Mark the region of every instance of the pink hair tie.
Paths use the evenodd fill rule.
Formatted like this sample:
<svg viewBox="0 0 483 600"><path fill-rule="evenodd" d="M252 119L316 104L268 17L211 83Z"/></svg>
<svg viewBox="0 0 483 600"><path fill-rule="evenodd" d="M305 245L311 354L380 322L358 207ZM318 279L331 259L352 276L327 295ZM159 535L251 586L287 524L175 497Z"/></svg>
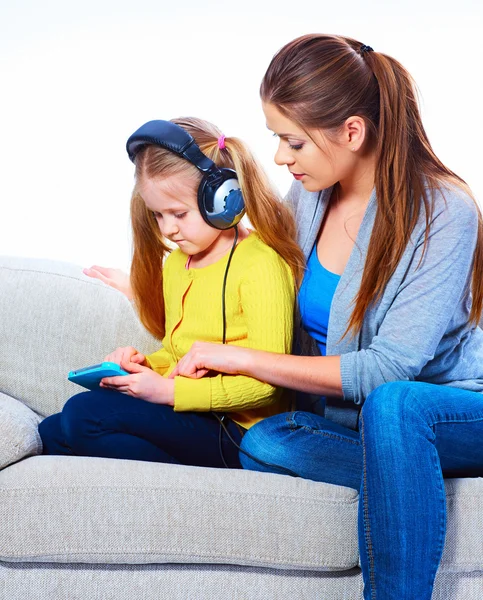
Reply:
<svg viewBox="0 0 483 600"><path fill-rule="evenodd" d="M221 150L226 148L225 143L225 135L222 134L218 139L218 146L220 150Z"/></svg>

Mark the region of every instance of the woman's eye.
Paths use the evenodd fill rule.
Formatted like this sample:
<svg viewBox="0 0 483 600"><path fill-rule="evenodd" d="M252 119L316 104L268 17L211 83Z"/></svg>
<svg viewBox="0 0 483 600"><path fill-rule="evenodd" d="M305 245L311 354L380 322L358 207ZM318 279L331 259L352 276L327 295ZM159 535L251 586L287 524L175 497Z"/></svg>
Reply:
<svg viewBox="0 0 483 600"><path fill-rule="evenodd" d="M153 211L152 213L154 217L155 218L157 219L161 217L162 216L161 213Z"/></svg>
<svg viewBox="0 0 483 600"><path fill-rule="evenodd" d="M188 213L184 212L182 213L175 214L175 217L180 219L184 218L184 216Z"/></svg>
<svg viewBox="0 0 483 600"><path fill-rule="evenodd" d="M290 149L294 150L298 150L302 149L303 145L303 143L297 144L292 144L288 143Z"/></svg>

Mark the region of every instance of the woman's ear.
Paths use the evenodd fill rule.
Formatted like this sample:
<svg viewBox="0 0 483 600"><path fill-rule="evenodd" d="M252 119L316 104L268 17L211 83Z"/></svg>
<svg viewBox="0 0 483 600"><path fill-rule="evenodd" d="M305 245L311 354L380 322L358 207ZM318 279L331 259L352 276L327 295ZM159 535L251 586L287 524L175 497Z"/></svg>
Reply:
<svg viewBox="0 0 483 600"><path fill-rule="evenodd" d="M366 124L364 119L359 116L351 116L346 119L343 125L341 139L342 144L352 151L356 151L360 149L364 143L366 136Z"/></svg>

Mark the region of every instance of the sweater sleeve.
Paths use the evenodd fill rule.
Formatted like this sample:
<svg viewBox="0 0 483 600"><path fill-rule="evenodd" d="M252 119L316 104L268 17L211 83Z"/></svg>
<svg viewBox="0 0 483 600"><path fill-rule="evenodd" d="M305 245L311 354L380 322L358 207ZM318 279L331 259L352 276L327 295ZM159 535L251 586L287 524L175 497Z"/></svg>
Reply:
<svg viewBox="0 0 483 600"><path fill-rule="evenodd" d="M268 261L260 256L244 270L246 274L240 284L240 300L247 325L248 335L246 342L247 347L279 353L289 353L291 349L293 330L293 309L295 290L293 278L288 267L280 257L276 256ZM179 376L175 378L175 399L174 410L179 411L240 411L269 405L277 400L280 392L275 387L247 376L219 374L213 377L206 377L199 379L192 379Z"/></svg>
<svg viewBox="0 0 483 600"><path fill-rule="evenodd" d="M165 349L163 347L157 351L145 357L148 366L159 374L164 375L168 369L170 365L170 360L169 355Z"/></svg>
<svg viewBox="0 0 483 600"><path fill-rule="evenodd" d="M372 390L382 384L392 381L414 381L425 365L434 358L437 348L446 332L456 310L469 310L471 303L469 291L478 226L476 208L469 197L463 201L450 197L446 208L433 217L427 248L423 258L424 230L413 247L413 255L407 272L376 334L367 348L341 355L341 374L344 399L361 405Z"/></svg>

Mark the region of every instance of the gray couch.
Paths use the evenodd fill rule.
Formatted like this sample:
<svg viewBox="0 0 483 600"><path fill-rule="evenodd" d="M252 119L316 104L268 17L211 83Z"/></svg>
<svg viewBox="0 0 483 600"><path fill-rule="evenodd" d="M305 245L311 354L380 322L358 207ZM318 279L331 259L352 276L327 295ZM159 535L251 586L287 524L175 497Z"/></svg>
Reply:
<svg viewBox="0 0 483 600"><path fill-rule="evenodd" d="M128 300L121 293L83 275L79 266L52 261L0 256L0 600L144 599L279 600L286 598L330 600L356 600L362 597L356 530L358 494L352 489L277 475L97 458L42 456L37 426L41 418L60 410L66 399L82 389L66 380L68 370L97 362L118 345L133 345L148 353L160 345L142 328ZM448 530L444 557L432 597L441 600L481 600L483 596L483 479L447 480Z"/></svg>

